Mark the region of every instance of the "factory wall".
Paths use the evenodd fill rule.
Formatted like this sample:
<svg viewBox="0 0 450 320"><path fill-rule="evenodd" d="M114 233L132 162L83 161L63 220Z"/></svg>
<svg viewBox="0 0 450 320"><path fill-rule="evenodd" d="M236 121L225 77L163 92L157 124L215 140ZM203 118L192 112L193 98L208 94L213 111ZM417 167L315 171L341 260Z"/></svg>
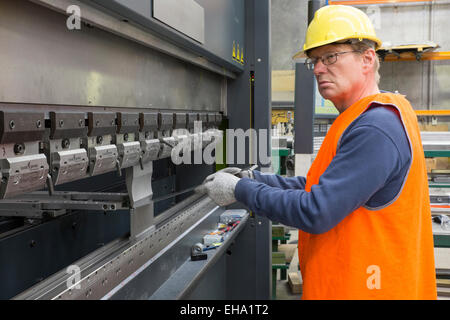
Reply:
<svg viewBox="0 0 450 320"><path fill-rule="evenodd" d="M357 5L358 8L368 13L374 23L377 34L384 43L399 44L416 44L434 42L440 46L434 51L450 51L450 34L446 31L448 20L450 16L450 1L442 0L441 1L371 5ZM450 109L450 60L441 60L437 61L408 61L382 62L380 70L381 78L380 89L405 94L415 109ZM272 93L273 101L293 101L293 87L295 63L291 57L303 46L307 23L307 10L308 0L272 0L272 74L273 84Z"/></svg>

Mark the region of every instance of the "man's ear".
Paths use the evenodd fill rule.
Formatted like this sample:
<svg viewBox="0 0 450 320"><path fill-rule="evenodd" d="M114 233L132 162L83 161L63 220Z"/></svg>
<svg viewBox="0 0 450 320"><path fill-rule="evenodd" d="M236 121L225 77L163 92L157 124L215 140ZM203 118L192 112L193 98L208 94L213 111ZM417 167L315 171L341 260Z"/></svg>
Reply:
<svg viewBox="0 0 450 320"><path fill-rule="evenodd" d="M363 66L364 73L372 71L374 67L375 61L375 60L377 57L376 53L374 49L369 49L367 50L361 54L362 58Z"/></svg>

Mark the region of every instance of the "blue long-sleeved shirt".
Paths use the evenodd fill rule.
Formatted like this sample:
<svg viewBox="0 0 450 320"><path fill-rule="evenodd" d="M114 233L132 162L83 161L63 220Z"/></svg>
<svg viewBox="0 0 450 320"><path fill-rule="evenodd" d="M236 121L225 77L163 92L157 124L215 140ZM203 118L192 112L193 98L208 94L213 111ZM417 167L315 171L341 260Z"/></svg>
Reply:
<svg viewBox="0 0 450 320"><path fill-rule="evenodd" d="M304 190L306 179L302 177L294 177L286 178L273 174L267 175L254 170L254 180L246 178L240 179L236 186L235 193L236 199L244 204L255 213L267 217L271 220L300 229L306 232L317 234L326 232L335 226L350 213L362 206L375 210L388 205L395 200L401 190L411 163L411 151L405 130L396 112L388 107L373 107L361 115L344 131L335 156L327 169L322 175L317 185L313 185L310 193Z"/></svg>

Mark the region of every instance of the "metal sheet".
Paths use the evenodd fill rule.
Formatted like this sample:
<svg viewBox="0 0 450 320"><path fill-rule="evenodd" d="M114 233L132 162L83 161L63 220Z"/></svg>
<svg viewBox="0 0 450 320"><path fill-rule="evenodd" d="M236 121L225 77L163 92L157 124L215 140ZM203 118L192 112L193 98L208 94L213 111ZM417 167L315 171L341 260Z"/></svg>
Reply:
<svg viewBox="0 0 450 320"><path fill-rule="evenodd" d="M205 43L205 13L203 7L201 6L193 0L153 0L153 17L168 25L178 31L201 43Z"/></svg>
<svg viewBox="0 0 450 320"><path fill-rule="evenodd" d="M179 60L134 42L96 28L90 28L84 25L80 30L69 31L66 26L67 16L25 0L0 1L0 37L2 41L2 50L0 50L0 68L2 72L0 79L0 102L7 102L53 104L63 105L100 106L109 107L187 109L218 111L220 106L221 84L223 77Z"/></svg>
<svg viewBox="0 0 450 320"><path fill-rule="evenodd" d="M132 22L136 23L145 28L145 31L149 30L174 43L180 48L184 48L194 56L187 61L195 64L199 63L204 64L204 67L210 67L211 64L217 64L213 71L226 75L232 72L242 72L242 63L232 56L233 48L238 45L242 48L245 48L245 40L244 31L245 27L244 10L244 0L194 0L204 8L205 16L205 42L202 44L175 30L163 23L152 17L151 0L84 0L85 2L92 1L110 9ZM56 0L32 0L34 1L51 2L55 2ZM241 50L241 56L245 56L244 52ZM197 60L198 55L204 59ZM70 0L58 0L56 1L60 2ZM163 49L168 45L162 45ZM177 50L170 50L175 53ZM231 75L232 79L236 77Z"/></svg>

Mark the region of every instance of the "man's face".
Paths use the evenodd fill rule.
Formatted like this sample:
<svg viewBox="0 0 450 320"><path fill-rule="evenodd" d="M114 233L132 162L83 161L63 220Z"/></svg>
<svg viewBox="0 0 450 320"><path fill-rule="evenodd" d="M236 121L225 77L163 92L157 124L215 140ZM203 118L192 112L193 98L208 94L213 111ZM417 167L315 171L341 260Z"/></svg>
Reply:
<svg viewBox="0 0 450 320"><path fill-rule="evenodd" d="M342 52L348 52L350 53L339 54L335 63L326 66L319 58L313 71L317 81L319 91L323 98L330 100L337 106L343 101L347 100L350 96L359 91L363 84L364 80L362 58L358 52L354 52L350 45L341 44L339 45L332 44L316 48L309 52L309 58L315 58L324 57L324 55Z"/></svg>

